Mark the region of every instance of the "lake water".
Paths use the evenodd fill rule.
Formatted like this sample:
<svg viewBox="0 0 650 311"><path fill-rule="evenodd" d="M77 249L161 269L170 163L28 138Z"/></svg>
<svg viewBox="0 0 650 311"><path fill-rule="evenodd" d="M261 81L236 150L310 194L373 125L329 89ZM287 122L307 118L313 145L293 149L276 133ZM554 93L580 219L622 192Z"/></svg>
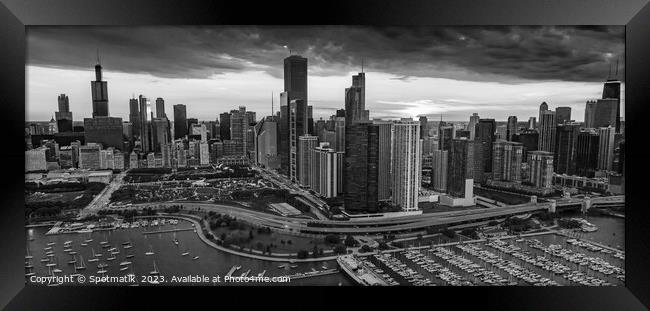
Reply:
<svg viewBox="0 0 650 311"><path fill-rule="evenodd" d="M52 246L59 269L64 271L57 275L68 275L75 272L74 265L67 262L73 258L64 251L63 243L72 240L71 247L77 253L76 257L78 261L82 255L87 268L78 272L88 277L92 275L99 277L97 265L102 262L108 264L106 276L121 276L131 273L135 274L139 283L141 276L147 276L154 268L154 260L159 272L169 281L173 275L180 276L195 275L212 277L220 275L222 279L234 265L242 267L231 275L238 276L250 270L249 276L255 276L266 269L266 276L273 277L323 269L324 263L329 269L338 267L335 261L308 263L296 263L297 267L289 270L277 267L285 263L250 259L226 253L210 247L200 240L195 232L189 231L176 232L175 236L179 241L179 246L173 243L174 233L144 234L142 232L178 228L191 228L191 223L181 220L178 225L163 225L156 227L121 229L110 231L97 231L90 234L82 234L78 233L46 236L47 228L31 228L26 230L29 253L33 256L32 263L34 267L32 271L38 276L50 275L46 263L40 261L45 255L45 249L50 241L57 243ZM293 280L289 283L218 283L214 285L333 285L354 285L342 272L330 275ZM106 257L110 256L106 248L101 247L100 241L107 241L111 247L116 247L120 252L113 261L105 261ZM120 263L127 260L132 262L132 269L120 272ZM93 251L104 254L99 261L89 263L88 259L93 258ZM189 283L175 284L167 282L166 285L213 285L213 283L203 284L193 284ZM124 249L122 243L131 241L132 248ZM94 239L86 246L80 246L88 238ZM144 254L151 248L155 254L148 256ZM127 253L134 254L133 258L125 259ZM190 251L188 256L180 256L184 251ZM193 260L193 256L199 256L198 260Z"/></svg>

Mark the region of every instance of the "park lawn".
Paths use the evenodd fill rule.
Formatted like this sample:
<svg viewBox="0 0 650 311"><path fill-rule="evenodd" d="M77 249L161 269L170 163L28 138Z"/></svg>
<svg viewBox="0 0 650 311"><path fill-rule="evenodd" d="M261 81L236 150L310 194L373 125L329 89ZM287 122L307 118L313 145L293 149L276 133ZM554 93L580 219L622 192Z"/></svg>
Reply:
<svg viewBox="0 0 650 311"><path fill-rule="evenodd" d="M302 249L312 252L315 242L319 249L321 248L325 250L332 249L332 247L328 245L321 239L317 239L306 237L297 236L276 232L272 232L269 234L262 233L258 234L255 228L253 230L253 239L248 242L242 242L241 245L246 248L252 248L257 249L257 243L261 243L265 247L270 244L275 244L271 252L278 253L295 253ZM246 240L249 236L250 229L238 230L240 229L231 230L226 227L220 227L213 230L215 237L220 237L223 232L228 236L237 237ZM286 242L290 240L291 244L286 243Z"/></svg>

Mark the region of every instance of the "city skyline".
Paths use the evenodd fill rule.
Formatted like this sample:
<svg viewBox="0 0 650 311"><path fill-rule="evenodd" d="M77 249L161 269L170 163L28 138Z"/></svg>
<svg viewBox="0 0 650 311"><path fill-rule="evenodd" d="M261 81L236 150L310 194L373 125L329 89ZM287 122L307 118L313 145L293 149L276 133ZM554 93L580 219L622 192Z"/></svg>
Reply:
<svg viewBox="0 0 650 311"><path fill-rule="evenodd" d="M571 106L573 119L581 122L586 100L599 98L603 81L614 74L618 62L618 79L624 80L623 38L622 27L479 27L377 28L336 26L332 27L169 27L157 28L154 36L149 27L127 28L104 28L78 27L53 30L42 27L29 28L28 33L27 73L28 81L26 119L30 121L50 120L57 105L53 97L66 93L76 120L89 117L92 107L87 82L94 74L86 63L94 64L98 49L104 69L104 80L109 82L111 115L128 119L128 99L141 94L149 98L163 97L166 102L166 114L172 115L171 105L186 104L189 116L204 120L216 120L219 113L242 105L259 113L258 119L271 114L271 91L277 106L282 88L281 60L291 52L309 58L309 104L313 106L315 120L328 117L344 106L343 89L349 85L349 75L362 70L367 74L367 108L371 111L370 118L395 119L423 115L437 121L442 113L445 120L466 121L474 111L482 117L504 121L510 115L516 115L522 123L530 116L536 116L539 105L543 100L552 107ZM371 37L387 47L381 51L360 48ZM226 46L218 45L231 38L239 38L237 43ZM129 54L118 53L117 48L130 50ZM149 56L140 58L145 50Z"/></svg>

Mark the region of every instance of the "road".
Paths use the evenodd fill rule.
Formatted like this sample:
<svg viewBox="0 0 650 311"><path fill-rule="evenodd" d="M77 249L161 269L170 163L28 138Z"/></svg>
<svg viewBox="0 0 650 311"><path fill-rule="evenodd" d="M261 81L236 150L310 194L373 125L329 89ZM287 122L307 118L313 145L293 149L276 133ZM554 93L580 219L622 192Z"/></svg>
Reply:
<svg viewBox="0 0 650 311"><path fill-rule="evenodd" d="M103 207L108 206L112 193L116 190L123 184L123 180L126 175L124 171L114 176L112 181L91 201L87 207L81 210L80 215L82 217L89 214L94 214Z"/></svg>

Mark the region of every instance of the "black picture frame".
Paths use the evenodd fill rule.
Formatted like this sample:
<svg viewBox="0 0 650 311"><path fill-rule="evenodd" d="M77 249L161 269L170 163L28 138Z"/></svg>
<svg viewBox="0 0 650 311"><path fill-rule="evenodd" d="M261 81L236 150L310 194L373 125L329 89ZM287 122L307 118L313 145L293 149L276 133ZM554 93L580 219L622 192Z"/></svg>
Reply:
<svg viewBox="0 0 650 311"><path fill-rule="evenodd" d="M473 305L478 308L508 310L643 310L650 306L650 230L649 203L644 182L650 174L647 122L650 106L650 6L647 0L542 0L366 1L354 0L313 3L293 1L269 1L258 4L242 1L225 1L83 0L48 1L44 0L0 0L0 121L4 134L0 156L3 172L0 205L0 307L15 310L123 309L134 306L133 301L169 306L215 295L265 305L270 300L291 307L299 306L291 297L300 296L307 300L300 305L308 307L315 303L310 297L318 298L318 305L344 305L337 297L344 295L381 304L386 300L396 303L420 304L419 300L437 305L445 300L455 307ZM247 290L243 297L239 288L144 288L136 290L116 287L55 287L25 286L22 263L25 244L23 215L24 151L17 147L23 145L25 89L25 27L32 25L205 25L209 24L386 25L626 25L626 104L626 136L632 143L626 144L626 254L626 286L601 288L575 287L541 288L523 287L453 288L401 289L347 289L327 288L334 293L325 294L321 288L300 288L305 292L297 293L298 289ZM218 301L210 300L216 308Z"/></svg>

